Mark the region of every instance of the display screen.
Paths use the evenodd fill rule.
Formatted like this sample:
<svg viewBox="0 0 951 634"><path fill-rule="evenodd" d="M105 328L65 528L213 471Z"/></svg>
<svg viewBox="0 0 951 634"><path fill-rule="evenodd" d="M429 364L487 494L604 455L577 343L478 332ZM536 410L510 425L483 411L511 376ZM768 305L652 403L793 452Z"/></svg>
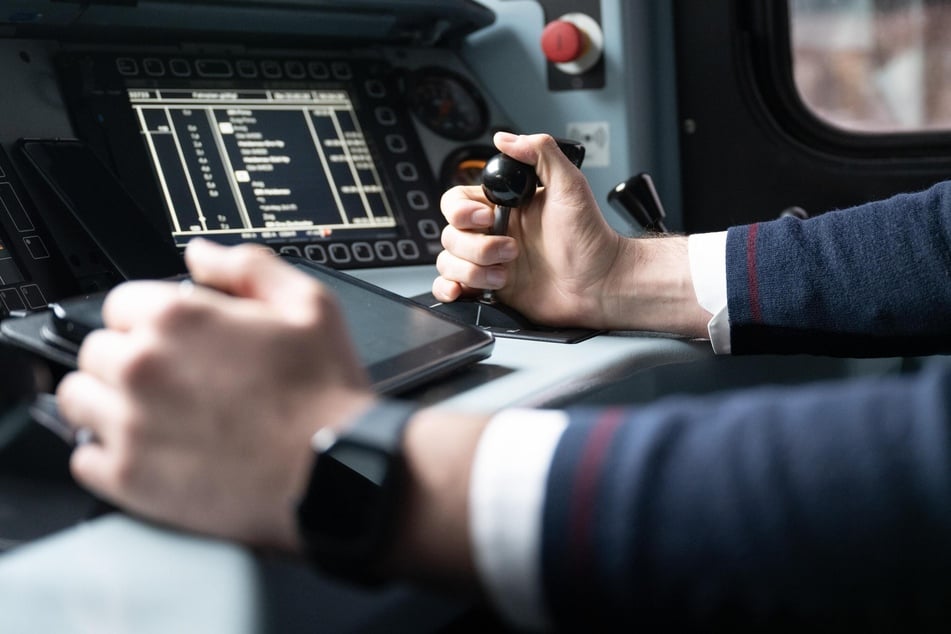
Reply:
<svg viewBox="0 0 951 634"><path fill-rule="evenodd" d="M357 230L368 230L377 239L395 235L397 217L348 91L335 89L272 90L262 89L160 89L128 89L128 96L153 165L176 243L183 247L191 237L204 236L226 244L251 240L275 243L328 238Z"/></svg>
<svg viewBox="0 0 951 634"><path fill-rule="evenodd" d="M441 190L405 99L399 73L377 53L324 51L307 56L196 57L133 52L64 52L56 58L63 95L78 137L104 159L157 228L170 233L179 249L196 236L227 244L256 242L281 253L344 269L433 263L442 248L440 239L445 220L439 208Z"/></svg>

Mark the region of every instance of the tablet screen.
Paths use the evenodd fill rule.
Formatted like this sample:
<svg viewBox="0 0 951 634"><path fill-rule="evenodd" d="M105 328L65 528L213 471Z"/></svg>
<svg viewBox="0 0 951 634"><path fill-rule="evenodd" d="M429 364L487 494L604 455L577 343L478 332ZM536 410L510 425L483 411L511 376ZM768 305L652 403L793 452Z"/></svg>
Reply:
<svg viewBox="0 0 951 634"><path fill-rule="evenodd" d="M384 393L402 391L447 371L486 357L491 353L493 336L482 329L456 321L402 297L343 273L298 258L288 258L299 268L333 289L338 296L359 356L367 368L374 387Z"/></svg>

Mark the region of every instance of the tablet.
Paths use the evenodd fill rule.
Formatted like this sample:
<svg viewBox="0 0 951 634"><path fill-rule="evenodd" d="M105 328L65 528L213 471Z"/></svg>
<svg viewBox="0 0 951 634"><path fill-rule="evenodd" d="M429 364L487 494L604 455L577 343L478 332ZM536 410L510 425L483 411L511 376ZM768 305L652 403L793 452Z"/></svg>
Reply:
<svg viewBox="0 0 951 634"><path fill-rule="evenodd" d="M488 357L494 346L494 336L480 328L458 321L398 295L342 272L300 258L284 257L292 265L314 277L334 291L338 298L358 355L367 371L374 389L380 394L395 395ZM85 334L102 322L99 311L105 292L59 302L50 310L0 322L0 333L10 342L70 368L76 368L76 353Z"/></svg>

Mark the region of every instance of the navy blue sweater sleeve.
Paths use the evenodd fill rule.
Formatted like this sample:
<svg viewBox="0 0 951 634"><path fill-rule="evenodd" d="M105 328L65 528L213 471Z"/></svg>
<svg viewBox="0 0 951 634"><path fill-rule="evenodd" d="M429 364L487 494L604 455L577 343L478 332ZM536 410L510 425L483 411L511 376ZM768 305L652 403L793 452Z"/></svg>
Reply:
<svg viewBox="0 0 951 634"><path fill-rule="evenodd" d="M852 356L922 355L951 350L951 180L926 191L828 213L805 221L789 218L729 229L727 240L727 285L732 353L811 353Z"/></svg>
<svg viewBox="0 0 951 634"><path fill-rule="evenodd" d="M800 625L843 626L847 632L900 626L911 632L940 618L951 624L951 461L948 426L951 422L951 366L929 368L917 376L897 376L792 388L763 388L747 393L661 401L638 410L571 410L571 421L556 450L546 490L542 544L542 566L546 600L555 622L566 629L588 631L676 631L675 626L730 631Z"/></svg>

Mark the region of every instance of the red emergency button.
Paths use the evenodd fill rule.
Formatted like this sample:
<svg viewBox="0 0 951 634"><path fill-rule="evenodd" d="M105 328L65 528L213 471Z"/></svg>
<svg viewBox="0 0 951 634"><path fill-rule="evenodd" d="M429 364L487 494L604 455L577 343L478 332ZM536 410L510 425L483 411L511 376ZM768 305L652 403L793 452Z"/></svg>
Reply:
<svg viewBox="0 0 951 634"><path fill-rule="evenodd" d="M578 26L565 20L556 20L551 22L544 28L541 39L542 50L547 59L553 63L565 63L577 60L584 54L587 47L586 37Z"/></svg>

